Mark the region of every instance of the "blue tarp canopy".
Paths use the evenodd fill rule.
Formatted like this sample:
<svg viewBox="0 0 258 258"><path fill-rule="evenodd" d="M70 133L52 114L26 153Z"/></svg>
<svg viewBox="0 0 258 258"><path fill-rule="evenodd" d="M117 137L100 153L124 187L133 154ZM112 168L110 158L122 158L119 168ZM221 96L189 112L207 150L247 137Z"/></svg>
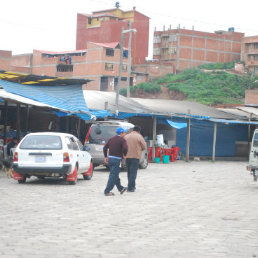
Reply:
<svg viewBox="0 0 258 258"><path fill-rule="evenodd" d="M174 122L170 120L166 119L166 122L172 127L177 129L181 129L187 127L187 123L184 123Z"/></svg>
<svg viewBox="0 0 258 258"><path fill-rule="evenodd" d="M81 85L54 86L25 85L2 80L0 80L0 86L7 92L35 101L46 104L50 107L61 110L62 111L51 111L60 117L74 114L84 120L91 120L95 118L103 118L108 116L112 116L112 114L105 110L97 110L89 109L85 101Z"/></svg>
<svg viewBox="0 0 258 258"><path fill-rule="evenodd" d="M6 81L0 79L0 85L5 91L24 97L46 104L53 107L57 109L63 110L71 112L90 112L86 104L84 99L81 85L59 86L38 86L24 85Z"/></svg>

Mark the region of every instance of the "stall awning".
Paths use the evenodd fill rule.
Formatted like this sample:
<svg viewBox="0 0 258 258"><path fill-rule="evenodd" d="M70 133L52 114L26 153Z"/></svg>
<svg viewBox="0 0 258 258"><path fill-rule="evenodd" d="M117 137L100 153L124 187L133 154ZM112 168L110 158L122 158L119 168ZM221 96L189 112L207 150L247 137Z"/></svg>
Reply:
<svg viewBox="0 0 258 258"><path fill-rule="evenodd" d="M172 127L177 129L181 129L187 127L187 123L184 123L174 122L170 120L166 119L166 122Z"/></svg>
<svg viewBox="0 0 258 258"><path fill-rule="evenodd" d="M81 85L59 86L37 86L23 85L11 82L0 80L0 85L6 92L20 96L43 104L54 108L71 112L84 112L88 113L89 111L84 98Z"/></svg>

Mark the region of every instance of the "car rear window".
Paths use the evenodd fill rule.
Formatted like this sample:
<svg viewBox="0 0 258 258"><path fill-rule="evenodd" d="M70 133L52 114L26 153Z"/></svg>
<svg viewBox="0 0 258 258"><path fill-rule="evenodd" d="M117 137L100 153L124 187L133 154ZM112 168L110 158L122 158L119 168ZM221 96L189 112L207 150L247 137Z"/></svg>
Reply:
<svg viewBox="0 0 258 258"><path fill-rule="evenodd" d="M116 129L119 127L117 126L93 126L90 133L89 138L89 143L96 144L104 144L112 137L116 135Z"/></svg>
<svg viewBox="0 0 258 258"><path fill-rule="evenodd" d="M119 126L118 125L110 126L100 125L102 126L93 126L90 132L89 139L89 143L92 144L104 144L112 137L116 135L116 130ZM129 130L131 128L129 127L121 126L125 129Z"/></svg>
<svg viewBox="0 0 258 258"><path fill-rule="evenodd" d="M62 149L62 143L61 138L60 136L50 135L30 135L32 136L27 136L22 142L20 146L20 149L33 149L42 150L58 150Z"/></svg>

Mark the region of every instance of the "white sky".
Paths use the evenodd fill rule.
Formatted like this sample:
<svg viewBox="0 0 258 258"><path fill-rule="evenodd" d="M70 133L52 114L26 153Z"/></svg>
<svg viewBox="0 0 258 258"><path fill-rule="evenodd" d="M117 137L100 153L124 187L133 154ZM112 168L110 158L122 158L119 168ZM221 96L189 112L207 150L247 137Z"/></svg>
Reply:
<svg viewBox="0 0 258 258"><path fill-rule="evenodd" d="M0 50L12 50L14 54L30 53L35 49L55 51L75 50L76 42L76 31L77 13L86 13L90 14L94 11L115 8L115 0L48 0L10 0L6 1L2 0L0 4ZM216 30L226 30L230 27L234 27L236 32L244 32L246 36L253 36L258 35L258 22L257 18L258 0L247 0L243 2L228 0L218 0L214 1L200 0L181 0L177 1L169 0L119 0L120 7L123 11L132 10L134 5L137 10L150 18L150 35L149 58L152 58L152 42L154 27L158 30L163 30L163 25L167 30L171 24L172 29L176 28L179 23L181 28L192 29L193 25L195 30L213 32Z"/></svg>

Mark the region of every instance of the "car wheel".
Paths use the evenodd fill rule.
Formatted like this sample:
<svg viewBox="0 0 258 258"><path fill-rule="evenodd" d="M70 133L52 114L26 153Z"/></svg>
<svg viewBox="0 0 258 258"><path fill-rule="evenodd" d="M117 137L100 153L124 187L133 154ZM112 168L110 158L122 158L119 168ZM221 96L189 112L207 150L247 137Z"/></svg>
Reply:
<svg viewBox="0 0 258 258"><path fill-rule="evenodd" d="M21 184L26 182L26 177L25 177L22 179L18 180L18 183Z"/></svg>
<svg viewBox="0 0 258 258"><path fill-rule="evenodd" d="M91 162L89 170L91 170L91 174L89 175L83 175L84 180L91 180L91 179L93 175L94 167L92 162Z"/></svg>
<svg viewBox="0 0 258 258"><path fill-rule="evenodd" d="M144 157L144 160L139 164L139 168L142 169L146 169L148 166L148 158L146 154Z"/></svg>

